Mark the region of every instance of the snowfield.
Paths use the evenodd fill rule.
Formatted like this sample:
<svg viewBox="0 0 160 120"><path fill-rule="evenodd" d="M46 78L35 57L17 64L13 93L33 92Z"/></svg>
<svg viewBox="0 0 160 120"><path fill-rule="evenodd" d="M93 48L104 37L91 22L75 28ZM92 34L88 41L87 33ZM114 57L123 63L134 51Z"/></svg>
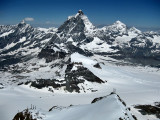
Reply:
<svg viewBox="0 0 160 120"><path fill-rule="evenodd" d="M103 52L101 51L106 52L116 52L114 50L110 48L112 46L108 44L101 40L97 37L94 37L94 40L91 42L87 44L79 46L81 47L79 48L90 50L88 51L99 52Z"/></svg>
<svg viewBox="0 0 160 120"><path fill-rule="evenodd" d="M59 28L34 28L30 25L25 23L24 20L15 26L1 26L0 33L0 120L12 120L17 113L25 113L25 110L29 110L34 118L38 120L122 120L136 120L133 115L135 115L138 120L159 120L153 115L143 115L133 106L140 104L140 105L149 104L153 105L156 102L160 102L160 64L159 60L160 56L160 32L142 32L134 27L130 28L120 21L116 21L114 24L101 28L97 28L91 23L86 15L80 9L77 14L69 17ZM101 99L91 105L91 102L96 99Z"/></svg>
<svg viewBox="0 0 160 120"><path fill-rule="evenodd" d="M106 83L101 85L99 84L86 82L83 84L79 84L79 86L86 87L86 89L93 87L99 91L93 93L89 91L78 93L72 92L74 93L68 93L62 88L58 90L54 89L54 93L48 91L48 88L38 89L31 87L28 85L23 85L17 86L16 84L8 85L7 81L9 82L14 79L12 74L5 72L0 72L0 78L2 82L5 87L4 89L0 89L0 115L3 120L11 120L18 111L21 111L31 106L31 104L42 110L47 111L53 106L60 106L79 105L83 105L79 107L74 107L70 109L66 112L64 110L52 115L52 111L47 118L46 116L46 120L50 120L52 116L58 115L56 120L60 120L65 116L67 117L72 110L77 116L79 111L85 109L84 111L89 109L98 108L93 105L82 106L86 104L90 104L93 99L97 97L109 95L113 90L113 88L116 89L116 93L126 102L127 106L131 107L132 112L141 120L146 120L145 116L140 115L140 113L133 108L132 109L132 105L139 104L152 104L153 102L160 101L160 83L159 79L160 77L160 73L159 69L149 67L123 66L118 66L112 63L103 60L100 56L90 57L86 57L77 53L71 54L71 62L82 62L83 66L89 69L93 73L104 81L108 81ZM45 63L43 59L37 62L36 66L28 67L30 71L32 68L42 64L45 66L36 71L32 72L27 74L28 73L23 73L20 75L26 75L27 77L30 73L30 77L24 79L34 79L41 75L41 78L47 78L54 76L54 71L48 66L53 63ZM93 67L98 61L100 62L101 69ZM91 113L95 114L97 110L93 110L89 115L88 113L88 118L92 118ZM155 120L155 117L151 116L146 117L151 120ZM115 117L120 115L115 110ZM107 114L110 119L113 115L112 113L109 117L109 113ZM114 60L106 57L105 59L112 60ZM111 104L107 102L107 106ZM59 115L64 113L64 116ZM99 115L94 119L99 118ZM63 79L62 77L58 79ZM33 62L32 60L29 62ZM87 119L87 117L83 119Z"/></svg>

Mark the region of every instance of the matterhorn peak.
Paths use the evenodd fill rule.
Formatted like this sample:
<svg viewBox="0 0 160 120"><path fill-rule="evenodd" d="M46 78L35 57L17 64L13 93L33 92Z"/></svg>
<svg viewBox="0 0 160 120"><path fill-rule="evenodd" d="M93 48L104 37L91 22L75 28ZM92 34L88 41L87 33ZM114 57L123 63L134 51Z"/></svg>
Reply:
<svg viewBox="0 0 160 120"><path fill-rule="evenodd" d="M25 20L23 20L19 23L24 24L25 24Z"/></svg>
<svg viewBox="0 0 160 120"><path fill-rule="evenodd" d="M18 24L26 24L24 19Z"/></svg>
<svg viewBox="0 0 160 120"><path fill-rule="evenodd" d="M26 25L25 20L22 20L18 25L18 27L22 27Z"/></svg>
<svg viewBox="0 0 160 120"><path fill-rule="evenodd" d="M79 15L84 15L83 11L81 10L78 11Z"/></svg>
<svg viewBox="0 0 160 120"><path fill-rule="evenodd" d="M85 15L84 14L82 10L79 10L77 14L75 15L69 16L67 21L66 22L65 21L63 25L58 28L58 32L64 31L68 33L81 32L82 32L82 31L86 33L84 34L90 34L94 31L95 27L89 20L87 16Z"/></svg>
<svg viewBox="0 0 160 120"><path fill-rule="evenodd" d="M21 29L22 28L26 29L27 28L32 28L31 25L26 23L25 20L22 20L21 22L17 24L17 27Z"/></svg>
<svg viewBox="0 0 160 120"><path fill-rule="evenodd" d="M73 17L77 18L79 16L84 16L84 14L82 10L77 11L79 12Z"/></svg>

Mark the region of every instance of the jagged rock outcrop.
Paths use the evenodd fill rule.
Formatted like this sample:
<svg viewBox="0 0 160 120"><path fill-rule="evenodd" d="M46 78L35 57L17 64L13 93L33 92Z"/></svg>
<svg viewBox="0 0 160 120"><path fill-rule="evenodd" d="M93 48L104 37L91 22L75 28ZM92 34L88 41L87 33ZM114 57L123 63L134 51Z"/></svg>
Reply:
<svg viewBox="0 0 160 120"><path fill-rule="evenodd" d="M0 31L0 67L5 67L3 66L15 64L19 62L23 62L24 61L29 60L37 55L38 53L50 39L53 35L54 33L53 31L51 32L46 33L36 28L34 28L28 24L27 24L23 21L16 25L14 25L0 26L1 30Z"/></svg>
<svg viewBox="0 0 160 120"><path fill-rule="evenodd" d="M73 16L69 16L67 20L58 28L57 32L52 38L48 44L44 49L50 51L50 49L55 49L55 45L58 46L61 51L65 51L67 53L71 54L75 52L77 52L86 56L91 56L95 54L102 55L106 55L116 59L122 59L131 62L135 61L134 62L134 64L139 64L146 65L155 66L155 67L160 64L159 62L160 56L160 35L157 33L144 33L134 27L130 28L129 28L123 23L119 21L116 21L113 25L102 27L104 28L97 28L94 26L92 24L88 19L86 15L80 10L77 14ZM43 52L43 50L39 53Z"/></svg>

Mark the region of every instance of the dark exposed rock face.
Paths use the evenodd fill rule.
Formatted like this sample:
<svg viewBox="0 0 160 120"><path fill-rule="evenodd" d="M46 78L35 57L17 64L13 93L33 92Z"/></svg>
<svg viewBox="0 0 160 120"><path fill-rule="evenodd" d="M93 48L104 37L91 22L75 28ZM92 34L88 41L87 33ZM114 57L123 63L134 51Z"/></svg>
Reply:
<svg viewBox="0 0 160 120"><path fill-rule="evenodd" d="M100 69L101 69L101 65L100 67L99 63L97 63L93 66Z"/></svg>
<svg viewBox="0 0 160 120"><path fill-rule="evenodd" d="M3 89L4 87L4 86L1 82L0 84L0 89Z"/></svg>
<svg viewBox="0 0 160 120"><path fill-rule="evenodd" d="M69 63L65 71L65 76L64 80L48 79L38 79L34 81L29 81L25 83L26 85L30 83L31 83L31 86L36 88L41 89L45 87L48 88L46 87L51 87L57 89L58 89L62 87L64 87L64 91L65 90L69 92L74 92L72 91L79 92L80 92L80 88L79 88L78 84L83 83L86 81L100 83L98 84L104 83L104 81L100 79L100 78L96 76L88 69L84 67L83 67L82 63ZM72 70L76 65L77 69L73 70ZM69 60L67 61L69 62ZM21 85L20 83L19 85ZM50 91L52 91L51 89Z"/></svg>
<svg viewBox="0 0 160 120"><path fill-rule="evenodd" d="M148 105L136 105L135 108L140 110L137 110L143 115L154 115L158 118L160 118L160 108L156 106Z"/></svg>
<svg viewBox="0 0 160 120"><path fill-rule="evenodd" d="M46 62L50 62L54 60L59 59L65 58L66 54L67 53L59 51L55 51L52 49L42 49L40 53L38 55L39 58L45 58L46 60Z"/></svg>
<svg viewBox="0 0 160 120"><path fill-rule="evenodd" d="M73 36L77 36L79 33L79 37L80 38L84 38L85 36L85 32L84 34L85 30L85 24L83 19L82 18L83 14L84 15L82 11L78 11L77 15L75 16L71 16L65 21L63 25L62 25L58 28L58 32L56 33L60 33L61 36L59 37L63 36L66 37ZM82 36L84 37L80 37L80 36Z"/></svg>
<svg viewBox="0 0 160 120"><path fill-rule="evenodd" d="M14 117L13 120L36 120L38 119L33 119L33 117L31 113L32 112L27 111L29 110L27 108L25 111L17 113Z"/></svg>
<svg viewBox="0 0 160 120"><path fill-rule="evenodd" d="M64 86L66 85L62 83L61 85L60 82L60 81L53 79L52 80L48 79L39 79L35 81L33 81L31 82L31 86L36 88L41 89L45 87L49 87L50 86L54 88L61 88L59 87ZM54 82L59 82L59 84L58 84Z"/></svg>
<svg viewBox="0 0 160 120"><path fill-rule="evenodd" d="M90 71L86 68L82 66L82 63L70 63L72 64L68 64L67 67L66 72L65 70L66 76L65 74L66 85L66 89L71 92L74 90L77 92L79 92L79 87L77 86L79 83L83 83L86 80L91 82L104 83L103 80L102 80L96 76ZM77 70L72 70L72 69L74 65L79 65L81 66L77 66Z"/></svg>
<svg viewBox="0 0 160 120"><path fill-rule="evenodd" d="M96 98L90 103L95 103L100 100L104 98L105 97L98 97L100 98Z"/></svg>
<svg viewBox="0 0 160 120"><path fill-rule="evenodd" d="M79 15L83 15L84 13L83 14L82 10L80 10L78 11Z"/></svg>
<svg viewBox="0 0 160 120"><path fill-rule="evenodd" d="M7 65L10 65L15 64L22 61L21 60L22 57L16 58L18 57L12 56L6 56L2 58L5 60L1 61L0 62L0 68L2 68Z"/></svg>
<svg viewBox="0 0 160 120"><path fill-rule="evenodd" d="M73 53L77 52L85 56L93 56L93 53L87 50L83 50L80 48L71 44L68 44L67 47L69 50L70 54Z"/></svg>
<svg viewBox="0 0 160 120"><path fill-rule="evenodd" d="M80 36L84 35L84 28L85 26L83 21L79 16L75 18L76 17L74 17L70 19L63 23L65 24L61 25L58 29L58 30L57 34L58 33L64 34L63 35L67 33L72 34L77 33L81 33Z"/></svg>

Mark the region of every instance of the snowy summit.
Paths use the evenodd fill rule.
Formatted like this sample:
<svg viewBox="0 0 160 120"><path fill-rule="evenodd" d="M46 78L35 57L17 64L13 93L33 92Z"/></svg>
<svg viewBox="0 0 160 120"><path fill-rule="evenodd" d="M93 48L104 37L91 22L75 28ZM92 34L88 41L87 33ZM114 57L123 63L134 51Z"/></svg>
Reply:
<svg viewBox="0 0 160 120"><path fill-rule="evenodd" d="M160 34L157 32L143 32L134 27L130 27L119 21L117 21L111 25L100 28L96 28L91 22L83 11L79 10L76 14L68 17L60 27L56 28L52 27L48 28L33 28L30 24L26 24L24 20L18 24L14 25L0 25L0 116L2 120L20 120L18 119L27 120L65 120L124 120L158 120L160 112L159 108L160 104L159 98L160 80L160 60Z"/></svg>

